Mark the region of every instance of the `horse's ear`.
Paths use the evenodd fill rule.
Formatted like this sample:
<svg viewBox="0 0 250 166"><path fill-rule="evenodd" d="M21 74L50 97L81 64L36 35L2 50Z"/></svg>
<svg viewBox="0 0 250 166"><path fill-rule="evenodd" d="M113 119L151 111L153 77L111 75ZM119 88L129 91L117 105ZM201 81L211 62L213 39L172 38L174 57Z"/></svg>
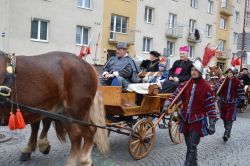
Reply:
<svg viewBox="0 0 250 166"><path fill-rule="evenodd" d="M212 69L212 67L208 66L211 71Z"/></svg>

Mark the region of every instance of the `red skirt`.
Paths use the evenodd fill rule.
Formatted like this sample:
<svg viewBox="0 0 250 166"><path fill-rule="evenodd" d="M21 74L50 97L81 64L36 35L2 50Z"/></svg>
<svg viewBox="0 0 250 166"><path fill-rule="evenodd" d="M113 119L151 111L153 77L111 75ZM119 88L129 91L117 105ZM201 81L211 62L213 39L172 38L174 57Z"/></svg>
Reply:
<svg viewBox="0 0 250 166"><path fill-rule="evenodd" d="M203 137L208 135L208 127L207 118L202 118L204 119L195 122L189 123L188 123L181 119L180 122L180 127L179 129L180 133L187 134L192 131L194 131L200 135L200 137Z"/></svg>
<svg viewBox="0 0 250 166"><path fill-rule="evenodd" d="M228 121L235 121L236 119L237 110L236 103L223 103L222 101L221 105L220 114L221 119Z"/></svg>

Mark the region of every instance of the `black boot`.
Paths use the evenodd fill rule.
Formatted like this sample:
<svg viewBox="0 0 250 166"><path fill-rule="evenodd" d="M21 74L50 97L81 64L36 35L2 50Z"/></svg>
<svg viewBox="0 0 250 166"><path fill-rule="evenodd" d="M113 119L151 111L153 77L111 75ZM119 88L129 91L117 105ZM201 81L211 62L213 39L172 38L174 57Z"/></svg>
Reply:
<svg viewBox="0 0 250 166"><path fill-rule="evenodd" d="M200 141L200 138L199 134L194 131L190 132L192 133L189 133L188 137L188 141L185 142L188 142L187 147L186 162L185 160L184 166L196 166L198 165L197 158L197 147Z"/></svg>
<svg viewBox="0 0 250 166"><path fill-rule="evenodd" d="M224 125L225 131L223 137L224 142L227 142L230 137L231 133L231 132L233 121L224 121Z"/></svg>

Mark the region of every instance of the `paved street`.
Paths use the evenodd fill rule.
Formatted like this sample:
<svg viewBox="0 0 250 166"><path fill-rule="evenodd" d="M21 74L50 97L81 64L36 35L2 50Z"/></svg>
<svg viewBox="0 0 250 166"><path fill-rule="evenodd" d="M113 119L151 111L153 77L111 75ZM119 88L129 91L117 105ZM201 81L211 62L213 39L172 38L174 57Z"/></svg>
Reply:
<svg viewBox="0 0 250 166"><path fill-rule="evenodd" d="M223 143L222 138L223 130L222 121L220 120L217 125L217 130L216 134L202 139L198 149L199 165L204 166L249 166L250 142L250 134L249 130L250 126L250 110L246 113L239 113L237 121L233 126L232 135L232 139L226 144ZM168 166L179 166L183 164L185 153L185 148L184 144L180 145L173 145L170 140L167 130L157 129L156 134L156 142L154 147L149 155L143 159L136 161L129 156L128 149L128 142L129 138L125 136L112 133L110 137L111 153L105 156L101 154L94 148L93 156L94 164L97 166ZM51 141L52 147L50 154L44 155L38 152L33 153L31 161L25 162L19 162L18 160L20 148L26 144L29 134L29 125L26 130L14 132L9 132L7 128L1 127L0 132L6 132L12 135L14 139L5 143L0 143L0 166L14 166L19 165L24 166L61 166L65 162L69 152L69 143L61 144L56 138L53 127L51 129L49 135L49 140Z"/></svg>

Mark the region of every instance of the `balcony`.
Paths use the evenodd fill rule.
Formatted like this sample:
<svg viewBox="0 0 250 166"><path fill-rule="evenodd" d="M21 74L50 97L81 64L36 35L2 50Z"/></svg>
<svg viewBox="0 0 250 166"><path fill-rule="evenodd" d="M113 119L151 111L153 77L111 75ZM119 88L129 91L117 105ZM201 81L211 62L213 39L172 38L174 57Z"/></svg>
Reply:
<svg viewBox="0 0 250 166"><path fill-rule="evenodd" d="M233 14L233 12L234 6L226 2L221 2L220 11L220 13L226 16L232 16Z"/></svg>
<svg viewBox="0 0 250 166"><path fill-rule="evenodd" d="M226 49L223 51L216 51L216 52L215 56L219 59L225 59L223 60L227 59L230 59L232 54L232 50L230 49Z"/></svg>
<svg viewBox="0 0 250 166"><path fill-rule="evenodd" d="M198 30L195 32L189 32L187 39L188 42L197 43L201 42L201 37L202 39L201 34Z"/></svg>
<svg viewBox="0 0 250 166"><path fill-rule="evenodd" d="M178 39L176 38L181 38L182 36L183 27L181 26L176 25L172 27L170 26L169 25L167 29L166 36L167 38Z"/></svg>
<svg viewBox="0 0 250 166"><path fill-rule="evenodd" d="M135 41L135 30L127 29L122 29L121 33L114 30L120 30L116 28L112 27L109 28L110 32L109 39L109 43L113 44L111 43L117 44L119 42L125 42L129 44L127 45L133 45Z"/></svg>

